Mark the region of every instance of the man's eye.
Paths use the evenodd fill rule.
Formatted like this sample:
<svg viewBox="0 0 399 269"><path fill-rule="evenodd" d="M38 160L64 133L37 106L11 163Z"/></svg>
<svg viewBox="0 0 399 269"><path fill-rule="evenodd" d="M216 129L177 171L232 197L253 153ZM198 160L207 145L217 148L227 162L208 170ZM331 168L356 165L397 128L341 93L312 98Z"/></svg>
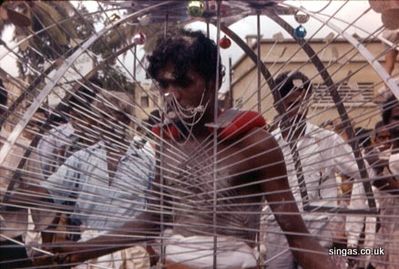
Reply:
<svg viewBox="0 0 399 269"><path fill-rule="evenodd" d="M192 80L190 78L184 77L176 81L176 85L179 87L184 88L189 87L192 82Z"/></svg>
<svg viewBox="0 0 399 269"><path fill-rule="evenodd" d="M159 82L158 83L159 87L163 89L167 88L168 87L168 83L166 82L161 81Z"/></svg>
<svg viewBox="0 0 399 269"><path fill-rule="evenodd" d="M185 80L186 81L182 81L178 83L177 84L178 87L185 88L189 86L190 82Z"/></svg>

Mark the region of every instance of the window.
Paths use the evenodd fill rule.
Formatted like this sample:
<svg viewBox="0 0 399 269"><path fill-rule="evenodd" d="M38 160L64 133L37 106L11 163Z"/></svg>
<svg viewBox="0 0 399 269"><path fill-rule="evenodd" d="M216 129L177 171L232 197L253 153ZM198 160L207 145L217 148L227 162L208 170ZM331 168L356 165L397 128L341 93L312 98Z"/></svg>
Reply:
<svg viewBox="0 0 399 269"><path fill-rule="evenodd" d="M243 106L243 99L244 98L241 97L237 98L234 102L234 107L238 109L242 108Z"/></svg>
<svg viewBox="0 0 399 269"><path fill-rule="evenodd" d="M149 96L147 95L143 95L145 96L141 96L140 103L141 107L148 108L149 106Z"/></svg>
<svg viewBox="0 0 399 269"><path fill-rule="evenodd" d="M355 83L343 83L339 85L336 85L339 94L344 103L350 105L359 106L372 103L373 101L373 92L374 84L369 82L361 82ZM330 93L330 89L324 84L313 84L313 105L318 106L318 105L325 106L333 106L335 105Z"/></svg>

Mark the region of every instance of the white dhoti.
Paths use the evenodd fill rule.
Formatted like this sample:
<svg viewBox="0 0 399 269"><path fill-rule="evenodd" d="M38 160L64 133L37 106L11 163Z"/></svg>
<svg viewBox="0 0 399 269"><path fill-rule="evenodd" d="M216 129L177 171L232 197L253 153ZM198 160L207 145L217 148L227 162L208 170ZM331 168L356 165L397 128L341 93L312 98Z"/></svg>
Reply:
<svg viewBox="0 0 399 269"><path fill-rule="evenodd" d="M214 240L212 236L192 236L186 237L176 234L167 233L165 241L165 252L167 264L171 264L182 265L194 269L204 269L213 268L214 256ZM216 264L218 269L236 269L256 267L257 265L257 256L256 251L244 242L232 237L217 236Z"/></svg>
<svg viewBox="0 0 399 269"><path fill-rule="evenodd" d="M149 255L144 247L140 246L135 246L122 250L90 260L73 268L78 269L98 269L102 268L115 269L146 269L150 268L150 264ZM89 230L87 230L82 233L80 242L83 242L101 235L105 233Z"/></svg>

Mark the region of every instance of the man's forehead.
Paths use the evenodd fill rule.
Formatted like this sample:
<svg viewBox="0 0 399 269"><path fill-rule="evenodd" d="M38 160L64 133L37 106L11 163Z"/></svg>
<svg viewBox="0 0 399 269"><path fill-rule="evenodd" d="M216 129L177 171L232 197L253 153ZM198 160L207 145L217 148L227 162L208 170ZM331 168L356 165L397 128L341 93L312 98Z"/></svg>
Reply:
<svg viewBox="0 0 399 269"><path fill-rule="evenodd" d="M175 78L175 76L173 70L172 71L168 70L162 70L159 75L158 77L162 79L169 80L174 80Z"/></svg>
<svg viewBox="0 0 399 269"><path fill-rule="evenodd" d="M304 97L304 93L307 92L302 88L298 88L294 87L287 95L286 98L300 98Z"/></svg>
<svg viewBox="0 0 399 269"><path fill-rule="evenodd" d="M176 79L175 70L175 65L171 63L168 63L168 64L161 68L158 74L158 75L157 79L172 80Z"/></svg>
<svg viewBox="0 0 399 269"><path fill-rule="evenodd" d="M193 79L194 75L195 77L196 72L191 69L189 69L181 76L176 76L175 67L170 65L169 65L162 69L161 69L156 79L157 80L159 81L162 80L172 81L184 78L189 79Z"/></svg>
<svg viewBox="0 0 399 269"><path fill-rule="evenodd" d="M303 83L302 79L293 79L292 82L294 87L300 89L304 88L304 81Z"/></svg>

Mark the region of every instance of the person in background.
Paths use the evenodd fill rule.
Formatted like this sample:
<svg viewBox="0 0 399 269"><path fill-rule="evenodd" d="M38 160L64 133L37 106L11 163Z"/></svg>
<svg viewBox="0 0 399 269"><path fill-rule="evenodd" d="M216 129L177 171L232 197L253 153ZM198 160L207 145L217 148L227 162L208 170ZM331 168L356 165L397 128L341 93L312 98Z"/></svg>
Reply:
<svg viewBox="0 0 399 269"><path fill-rule="evenodd" d="M383 247L385 251L385 256L374 257L372 264L378 269L395 269L399 264L399 141L399 102L393 95L384 102L382 116L384 125L378 124L376 127L380 126L380 130L376 130L376 142L378 142L377 146L380 150L380 161L375 168L377 176L374 185L378 188L377 199L380 207L379 222L380 226L376 236L376 247Z"/></svg>
<svg viewBox="0 0 399 269"><path fill-rule="evenodd" d="M91 143L92 138L87 135L87 130L91 128L92 120L90 117L90 104L95 100L96 96L97 88L102 86L101 82L95 77L90 79L73 94L64 107L62 115L68 116L69 120L65 123L59 125L45 133L38 143L37 148L38 158L45 180L56 171L72 153L79 149L84 148ZM78 220L72 218L68 212L63 213L65 214L58 213L47 233L42 233L42 238L43 244L54 243L61 241L68 240L77 241L80 237L79 233L76 233L80 224Z"/></svg>
<svg viewBox="0 0 399 269"><path fill-rule="evenodd" d="M48 197L48 192L39 185L44 179L34 151L19 172L19 176L17 181L16 177L17 167L22 159L24 154L29 148L31 140L37 131L39 126L44 120L42 111L39 110L32 118L20 136L12 147L6 158L0 168L0 268L5 269L27 267L32 266L27 250L27 244L40 239L40 233L47 229L55 215L51 210L52 201ZM5 113L7 102L7 91L2 87L0 87L0 103L2 113ZM0 144L2 145L8 138L10 132L6 123L1 129L0 136ZM33 220L33 224L28 224L29 219Z"/></svg>
<svg viewBox="0 0 399 269"><path fill-rule="evenodd" d="M154 160L143 147L136 147L133 141L130 145L126 143L127 127L130 122L128 105L123 101L126 96L122 93L116 92L111 95L96 95L100 100L93 103L91 110L97 110L97 118L90 129L86 130L88 136L92 137L92 143L86 148L73 153L55 173L49 176L43 184L49 191L57 204L64 205L70 200L74 203L68 203L73 219L79 220L82 233L80 242L86 241L121 226L141 212L146 209L146 192L150 182L154 177ZM129 268L146 268L149 264L148 254L144 248L137 246L92 260L88 263L114 268L119 268L124 264L129 263L135 266ZM81 264L76 268L91 268L89 264Z"/></svg>
<svg viewBox="0 0 399 269"><path fill-rule="evenodd" d="M88 108L95 98L97 90L96 87L101 87L101 82L96 78L92 78L85 85L80 87L74 95L69 99L68 104L67 112L69 115L69 121L52 129L46 134L45 133L37 145L40 160L43 172L46 178L56 171L56 170L65 160L73 152L73 148L77 148L76 144L80 138L84 139L85 126L89 126L90 122Z"/></svg>
<svg viewBox="0 0 399 269"><path fill-rule="evenodd" d="M374 130L374 136L373 142L374 148L378 150L379 154L378 154L380 159L389 161L388 160L390 155L392 144L392 138L389 129L384 125L383 121L380 121L376 123ZM388 168L386 166L386 164L384 168Z"/></svg>
<svg viewBox="0 0 399 269"><path fill-rule="evenodd" d="M278 126L272 133L282 150L287 168L289 183L298 206L302 212L305 223L310 232L319 239L323 247L327 248L331 247L336 239L342 237L344 232L344 217L340 215L333 215L321 212L311 213L312 209L308 210L309 207L317 208L321 206L332 208L338 208L338 195L337 190L340 185L336 178L336 173L359 179L359 171L352 150L340 136L333 132L319 127L309 122L306 117L312 93L312 84L308 77L298 71L294 72L286 71L275 78L276 88L280 93L282 106L286 109ZM270 268L296 268L297 264L279 226L277 225L274 217L271 214L267 220L266 265ZM351 237L361 233L362 223L353 223L346 231ZM337 268L344 266L344 259L336 257ZM294 157L297 151L297 158Z"/></svg>
<svg viewBox="0 0 399 269"><path fill-rule="evenodd" d="M0 243L0 264L2 268L10 268L18 266L30 266L31 264L27 259L27 255L25 247L15 243L14 240L18 242L23 242L22 231L18 231L10 232L17 229L16 225L17 223L9 218L3 203L3 198L8 187L10 174L4 167L6 167L15 161L7 157L0 171L0 184L1 195L0 214L0 230L1 234ZM0 110L2 118L7 109L8 93L3 84L2 80L0 80ZM8 138L8 134L1 125L1 137L4 142ZM7 229L11 231L7 233ZM17 154L21 156L21 153Z"/></svg>
<svg viewBox="0 0 399 269"><path fill-rule="evenodd" d="M155 158L155 144L153 143L155 138L152 132L152 128L159 125L160 121L160 114L159 110L153 110L150 114L148 118L142 122L142 125L138 126L136 129L137 132L133 139L133 141L138 148L143 148L145 152L149 154L151 158Z"/></svg>
<svg viewBox="0 0 399 269"><path fill-rule="evenodd" d="M398 253L399 231L398 226L399 222L398 215L399 201L398 197L399 193L399 183L398 179L399 171L396 159L399 155L398 153L399 123L399 102L394 96L390 96L383 104L383 109L382 116L384 125L377 123L375 130L376 134L374 139L375 149L368 154L371 156L366 156L367 161L372 170L371 177L375 196L380 210L376 227L373 231L366 228L366 232L373 233L376 229L377 231L373 244L367 247L382 247L384 250L384 255L380 256L371 256L369 260L374 267L380 269L395 269L399 263L399 251ZM363 188L354 187L353 193L357 198L357 200L365 202L367 198Z"/></svg>

